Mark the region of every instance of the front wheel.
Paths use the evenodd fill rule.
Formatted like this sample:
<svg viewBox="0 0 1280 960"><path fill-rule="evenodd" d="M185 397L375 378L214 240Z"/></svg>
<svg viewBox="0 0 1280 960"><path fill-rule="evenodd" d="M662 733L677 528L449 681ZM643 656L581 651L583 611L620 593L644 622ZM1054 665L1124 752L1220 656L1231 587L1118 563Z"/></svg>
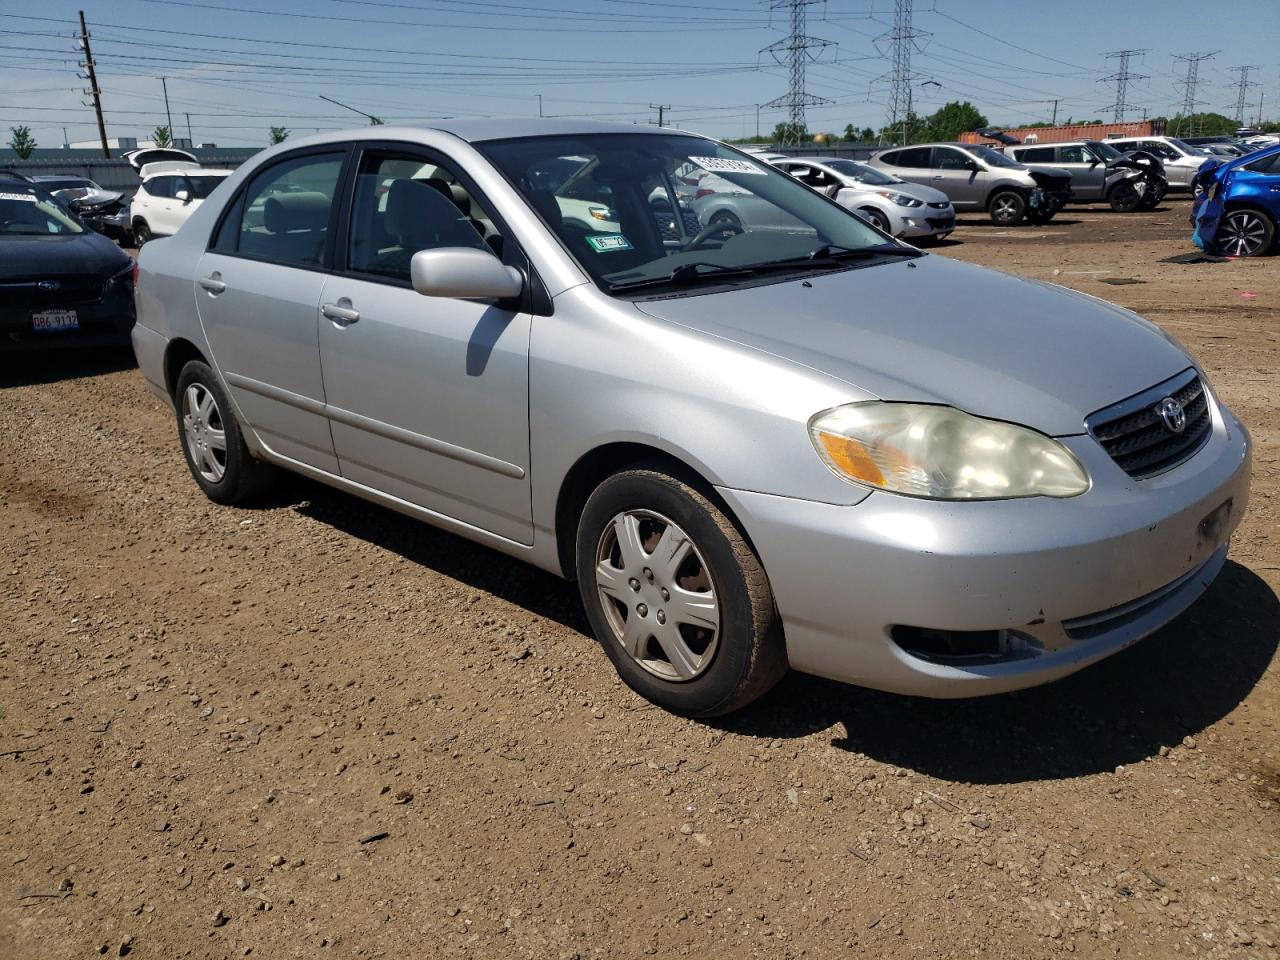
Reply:
<svg viewBox="0 0 1280 960"><path fill-rule="evenodd" d="M1108 203L1113 211L1124 213L1129 213L1138 210L1142 204L1143 198L1131 181L1121 181L1112 188L1107 197Z"/></svg>
<svg viewBox="0 0 1280 960"><path fill-rule="evenodd" d="M1261 211L1250 209L1238 209L1227 213L1222 220L1218 235L1218 244L1224 255L1239 257L1250 257L1263 255L1271 249L1276 239L1276 224Z"/></svg>
<svg viewBox="0 0 1280 960"><path fill-rule="evenodd" d="M1011 190L1005 190L994 195L991 199L989 205L989 216L993 223L1004 226L1013 226L1022 222L1026 213L1026 201L1021 193Z"/></svg>
<svg viewBox="0 0 1280 960"><path fill-rule="evenodd" d="M721 510L693 487L656 469L636 468L609 477L589 497L580 520L576 543L578 583L593 631L625 683L642 696L673 713L697 717L721 716L743 707L766 693L788 669L781 631L767 577L755 553Z"/></svg>
<svg viewBox="0 0 1280 960"><path fill-rule="evenodd" d="M891 225L887 216L882 212L874 208L867 207L861 211L867 220L884 233L892 235Z"/></svg>
<svg viewBox="0 0 1280 960"><path fill-rule="evenodd" d="M229 399L219 380L207 364L193 359L182 368L175 391L175 403L180 441L191 474L203 492L214 502L227 505L244 503L264 493L275 477L275 468L253 458L244 442L241 428L232 411Z"/></svg>

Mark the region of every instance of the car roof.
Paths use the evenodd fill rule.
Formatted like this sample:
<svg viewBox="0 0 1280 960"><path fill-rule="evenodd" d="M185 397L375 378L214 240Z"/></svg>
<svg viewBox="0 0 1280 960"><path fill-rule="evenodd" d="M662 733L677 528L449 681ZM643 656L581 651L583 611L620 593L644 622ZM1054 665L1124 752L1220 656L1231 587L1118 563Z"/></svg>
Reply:
<svg viewBox="0 0 1280 960"><path fill-rule="evenodd" d="M472 143L504 139L543 136L560 136L617 133L638 134L691 134L678 128L557 118L494 118L490 119L450 119L420 125L425 128L445 132ZM367 137L371 135L366 127L363 131Z"/></svg>

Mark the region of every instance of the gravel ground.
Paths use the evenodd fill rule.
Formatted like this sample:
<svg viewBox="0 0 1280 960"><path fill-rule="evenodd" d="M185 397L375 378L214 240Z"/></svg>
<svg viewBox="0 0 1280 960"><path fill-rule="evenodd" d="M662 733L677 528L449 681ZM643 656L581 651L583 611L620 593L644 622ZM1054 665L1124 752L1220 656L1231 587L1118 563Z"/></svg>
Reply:
<svg viewBox="0 0 1280 960"><path fill-rule="evenodd" d="M1178 622L1129 651L1051 687L975 702L933 702L883 695L794 675L747 713L716 724L687 722L652 709L619 684L589 635L572 586L463 541L299 479L260 509L217 508L200 496L181 459L171 414L146 392L127 354L2 360L0 371L0 943L0 957L517 957L540 958L721 957L1274 957L1280 936L1280 680L1277 676L1277 365L1280 334L1280 259L1186 266L1156 262L1188 249L1185 200L1148 215L1069 209L1047 227L1006 230L966 221L940 253L1067 285L1139 309L1190 346L1256 439L1253 501L1219 582Z"/></svg>

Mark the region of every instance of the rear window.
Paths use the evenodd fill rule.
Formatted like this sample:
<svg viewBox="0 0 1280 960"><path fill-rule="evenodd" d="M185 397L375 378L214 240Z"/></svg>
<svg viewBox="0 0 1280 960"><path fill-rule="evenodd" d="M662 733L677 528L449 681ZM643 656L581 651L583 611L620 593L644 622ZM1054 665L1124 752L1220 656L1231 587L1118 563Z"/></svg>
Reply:
<svg viewBox="0 0 1280 960"><path fill-rule="evenodd" d="M1040 147L1038 148L1032 148L1019 151L1015 154L1015 158L1019 161L1025 163L1044 163L1053 162L1054 158L1054 147Z"/></svg>
<svg viewBox="0 0 1280 960"><path fill-rule="evenodd" d="M882 161L892 165L907 168L928 168L930 164L930 147L896 150L881 156Z"/></svg>

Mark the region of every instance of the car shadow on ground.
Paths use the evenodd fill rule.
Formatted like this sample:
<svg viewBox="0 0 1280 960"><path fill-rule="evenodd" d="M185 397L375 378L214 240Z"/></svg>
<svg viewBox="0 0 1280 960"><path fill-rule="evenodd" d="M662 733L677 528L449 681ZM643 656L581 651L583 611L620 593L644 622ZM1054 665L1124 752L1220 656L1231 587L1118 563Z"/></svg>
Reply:
<svg viewBox="0 0 1280 960"><path fill-rule="evenodd" d="M296 512L396 554L475 589L485 592L589 636L590 627L583 610L576 585L518 560L396 512L304 478L289 476L284 480L277 495L261 505L265 507L291 506Z"/></svg>
<svg viewBox="0 0 1280 960"><path fill-rule="evenodd" d="M1274 657L1280 635L1280 603L1268 584L1246 567L1229 561L1210 590L1178 620L1131 648L1056 683L1001 696L963 700L935 700L889 695L793 673L754 707L717 724L726 730L778 738L801 737L840 724L845 734L831 740L834 746L948 781L993 784L1074 777L1106 771L1156 755L1162 745L1174 745L1226 716L1250 693Z"/></svg>
<svg viewBox="0 0 1280 960"><path fill-rule="evenodd" d="M0 354L0 389L55 382L118 372L136 367L136 362L130 346L56 349L29 353Z"/></svg>
<svg viewBox="0 0 1280 960"><path fill-rule="evenodd" d="M957 218L956 227L975 228L981 228L993 230L1035 230L1074 225L1082 221L1066 218L1056 217L1048 222L1041 224L1033 224L1025 221L1017 225L1005 224L999 224L992 221L984 214L971 218Z"/></svg>

